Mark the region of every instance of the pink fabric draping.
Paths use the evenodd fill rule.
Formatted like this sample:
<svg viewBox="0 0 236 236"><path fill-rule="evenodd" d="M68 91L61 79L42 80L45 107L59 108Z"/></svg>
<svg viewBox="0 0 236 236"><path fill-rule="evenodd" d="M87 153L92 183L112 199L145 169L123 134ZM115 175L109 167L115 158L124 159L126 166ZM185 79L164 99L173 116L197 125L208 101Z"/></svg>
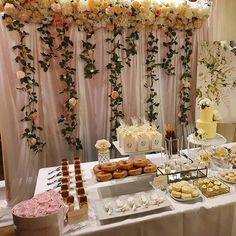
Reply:
<svg viewBox="0 0 236 236"><path fill-rule="evenodd" d="M26 98L24 94L15 89L19 83L16 78L17 66L14 60L15 55L11 48L17 43L17 37L15 33L7 30L2 21L0 21L0 105L1 109L0 118L0 130L2 139L4 164L8 201L10 205L32 196L39 168L49 166L58 165L61 159L65 157L72 158L76 153L69 148L60 133L60 126L57 122L63 108L63 96L59 95L62 85L59 79L59 68L56 61L52 60L51 67L46 74L40 67L38 61L41 57L42 45L40 41L40 35L35 24L27 25L25 29L30 33L27 42L33 52L36 71L35 79L41 84L38 90L39 102L39 121L44 130L41 134L46 144L43 152L36 155L29 149L26 141L20 138L26 124L21 122L22 114L20 110L24 103ZM94 39L97 45L95 52L96 58L96 65L100 73L90 80L84 78L83 69L83 63L79 57L81 50L81 40L85 37L84 33L77 31L76 27L71 27L70 32L71 38L74 43L74 59L72 63L76 70L76 83L79 100L77 111L79 119L79 127L77 131L82 141L84 149L79 153L83 162L97 160L97 153L94 145L97 140L103 138L110 139L110 124L109 120L110 114L109 100L110 86L108 82L108 73L106 67L110 59L106 52L109 48L105 40L110 34L102 29L96 31ZM124 98L123 109L127 122L130 123L130 117L136 117L143 118L145 115L146 105L145 101L147 93L144 87L145 80L145 55L147 35L148 32L143 30L140 34L140 39L137 44L137 55L132 60L130 69L126 66L122 73L123 93ZM177 114L179 107L179 93L181 71L180 54L174 57L174 64L176 68L176 75L169 77L159 70L160 79L155 86L160 104L158 111L159 115L156 124L160 125L160 132L164 133L164 125L169 124L175 126L179 135L186 135L191 132L194 120L194 109L190 113L190 125L186 128L178 124ZM191 83L192 95L192 107L194 108L195 100L194 91L195 87L198 39L207 39L207 25L205 27L194 35L193 42L192 70L193 74ZM165 55L162 44L165 39L164 33L160 31L157 35L159 39L160 59ZM183 35L179 32L178 36L179 46L183 41Z"/></svg>

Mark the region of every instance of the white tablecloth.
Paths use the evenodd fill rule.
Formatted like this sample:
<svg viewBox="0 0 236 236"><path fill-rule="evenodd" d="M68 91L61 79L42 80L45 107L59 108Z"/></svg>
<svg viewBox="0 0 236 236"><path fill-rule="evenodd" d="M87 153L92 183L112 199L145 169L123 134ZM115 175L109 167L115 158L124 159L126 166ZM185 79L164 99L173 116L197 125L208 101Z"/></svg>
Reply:
<svg viewBox="0 0 236 236"><path fill-rule="evenodd" d="M74 226L70 227L66 225L64 232L65 235L80 235L103 236L129 235L130 236L146 236L150 235L167 236L173 235L178 236L236 236L236 193L234 185L230 185L230 193L209 199L204 197L203 198L202 202L197 202L192 204L188 203L179 203L167 196L172 204L173 208L172 210L148 215L135 218L131 218L115 223L105 225L101 225L96 219L93 209L93 205L95 196L88 194L88 198L90 207L90 220L83 225L80 224L81 228ZM98 187L119 183L123 181L133 181L138 177L123 179L125 180L113 180L108 182L96 183L91 170L94 165L98 163L95 162L88 163L82 163L81 166L85 181L85 188L88 193ZM42 192L48 189L47 182L48 172L56 168L44 168L39 171L38 179L35 191L35 194ZM148 158L155 163L159 163L162 159L161 154L148 155Z"/></svg>

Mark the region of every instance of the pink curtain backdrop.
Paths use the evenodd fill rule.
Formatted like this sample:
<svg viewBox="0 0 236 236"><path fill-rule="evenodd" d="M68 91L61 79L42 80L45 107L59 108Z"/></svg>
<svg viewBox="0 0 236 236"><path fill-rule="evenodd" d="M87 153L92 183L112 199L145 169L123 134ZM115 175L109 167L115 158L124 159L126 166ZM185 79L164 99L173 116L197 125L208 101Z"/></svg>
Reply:
<svg viewBox="0 0 236 236"><path fill-rule="evenodd" d="M57 61L53 60L49 70L46 74L40 67L37 60L41 59L42 45L40 41L40 35L35 24L26 25L25 30L31 34L27 39L27 44L32 50L35 59L36 79L40 85L38 90L39 102L39 121L44 130L41 134L46 144L43 152L36 155L29 149L26 141L20 138L26 124L21 122L22 114L20 110L26 100L25 95L15 89L20 84L16 77L16 73L19 69L14 61L15 55L11 48L18 42L16 34L7 30L2 21L0 21L0 105L1 109L0 118L0 129L2 140L4 164L8 204L12 205L33 195L38 170L43 167L58 165L61 159L67 157L72 159L75 154L67 145L60 133L60 125L56 123L63 107L63 96L58 95L62 87L59 77L59 69ZM82 141L83 149L79 154L83 162L97 160L97 153L94 145L96 140L104 138L109 139L110 135L110 124L109 119L110 115L109 98L110 88L106 66L109 61L109 55L105 52L109 49L105 39L111 35L102 29L96 31L94 41L97 45L95 52L96 58L96 65L100 72L94 79L84 79L83 64L79 56L81 51L81 40L85 38L85 34L79 31L73 26L70 30L71 39L74 43L74 56L73 65L76 69L76 83L79 100L77 111L79 119L79 127L77 131ZM198 44L199 40L208 40L208 28L207 23L202 29L195 33L193 37L192 74L191 88L192 108L190 115L190 124L187 128L179 125L177 115L179 107L179 95L180 77L182 73L182 68L179 54L173 59L177 75L169 77L159 70L160 79L155 85L160 105L158 109L158 119L156 124L160 126L160 132L164 134L165 125L170 124L175 127L178 134L186 136L192 131L194 124L196 73ZM145 114L147 93L144 87L145 80L145 57L147 34L143 29L140 33L140 38L137 45L137 55L132 59L131 67L125 67L122 73L123 95L124 99L123 108L127 123L131 122L130 117L144 118ZM160 50L159 59L163 58L165 53L162 46L165 36L162 31L158 31L159 45ZM184 40L182 33L178 33L179 48ZM124 41L125 34L122 39Z"/></svg>

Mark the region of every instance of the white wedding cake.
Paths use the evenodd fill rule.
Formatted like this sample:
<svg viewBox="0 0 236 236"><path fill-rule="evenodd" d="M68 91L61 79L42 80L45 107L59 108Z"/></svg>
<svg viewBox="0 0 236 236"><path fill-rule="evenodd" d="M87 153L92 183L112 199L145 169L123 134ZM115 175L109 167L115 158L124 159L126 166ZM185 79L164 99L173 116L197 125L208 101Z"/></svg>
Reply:
<svg viewBox="0 0 236 236"><path fill-rule="evenodd" d="M216 136L217 122L220 118L218 111L214 110L213 108L213 104L211 100L207 98L203 98L199 103L200 107L200 115L199 119L197 119L196 123L196 127L197 129L201 129L204 131L206 140L207 139L211 139L215 137Z"/></svg>
<svg viewBox="0 0 236 236"><path fill-rule="evenodd" d="M158 132L156 128L147 124L146 124L138 126L139 125L126 126L128 125L123 125L117 128L117 138L119 145L119 147L123 149L123 151L127 153L145 151L153 150L157 150L161 148L162 144L162 135Z"/></svg>

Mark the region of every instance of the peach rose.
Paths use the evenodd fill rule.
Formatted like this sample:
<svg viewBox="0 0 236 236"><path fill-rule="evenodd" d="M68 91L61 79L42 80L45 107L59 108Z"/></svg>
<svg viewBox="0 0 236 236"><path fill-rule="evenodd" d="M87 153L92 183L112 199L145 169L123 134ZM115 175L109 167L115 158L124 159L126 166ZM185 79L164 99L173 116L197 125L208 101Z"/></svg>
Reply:
<svg viewBox="0 0 236 236"><path fill-rule="evenodd" d="M110 15L114 15L114 8L109 6L110 7L107 7L105 11L107 15L112 16Z"/></svg>
<svg viewBox="0 0 236 236"><path fill-rule="evenodd" d="M140 3L138 1L134 0L135 1L132 1L131 5L135 10L136 8L136 10L140 8Z"/></svg>
<svg viewBox="0 0 236 236"><path fill-rule="evenodd" d="M111 98L115 100L116 99L119 97L119 93L116 91L112 91L111 96Z"/></svg>
<svg viewBox="0 0 236 236"><path fill-rule="evenodd" d="M17 10L13 4L7 3L6 4L4 7L4 10L6 14L13 16L17 14Z"/></svg>
<svg viewBox="0 0 236 236"><path fill-rule="evenodd" d="M20 11L18 15L18 18L23 21L28 21L30 18L31 13L26 11Z"/></svg>
<svg viewBox="0 0 236 236"><path fill-rule="evenodd" d="M37 112L35 112L30 115L30 116L33 121L35 121L36 120L38 116Z"/></svg>
<svg viewBox="0 0 236 236"><path fill-rule="evenodd" d="M32 146L36 144L36 139L35 138L32 138L28 139L28 143L31 147Z"/></svg>
<svg viewBox="0 0 236 236"><path fill-rule="evenodd" d="M26 76L25 72L21 71L17 71L17 79L21 79L25 77Z"/></svg>
<svg viewBox="0 0 236 236"><path fill-rule="evenodd" d="M52 3L51 6L52 11L57 12L55 13L60 13L61 11L61 5L58 3Z"/></svg>

